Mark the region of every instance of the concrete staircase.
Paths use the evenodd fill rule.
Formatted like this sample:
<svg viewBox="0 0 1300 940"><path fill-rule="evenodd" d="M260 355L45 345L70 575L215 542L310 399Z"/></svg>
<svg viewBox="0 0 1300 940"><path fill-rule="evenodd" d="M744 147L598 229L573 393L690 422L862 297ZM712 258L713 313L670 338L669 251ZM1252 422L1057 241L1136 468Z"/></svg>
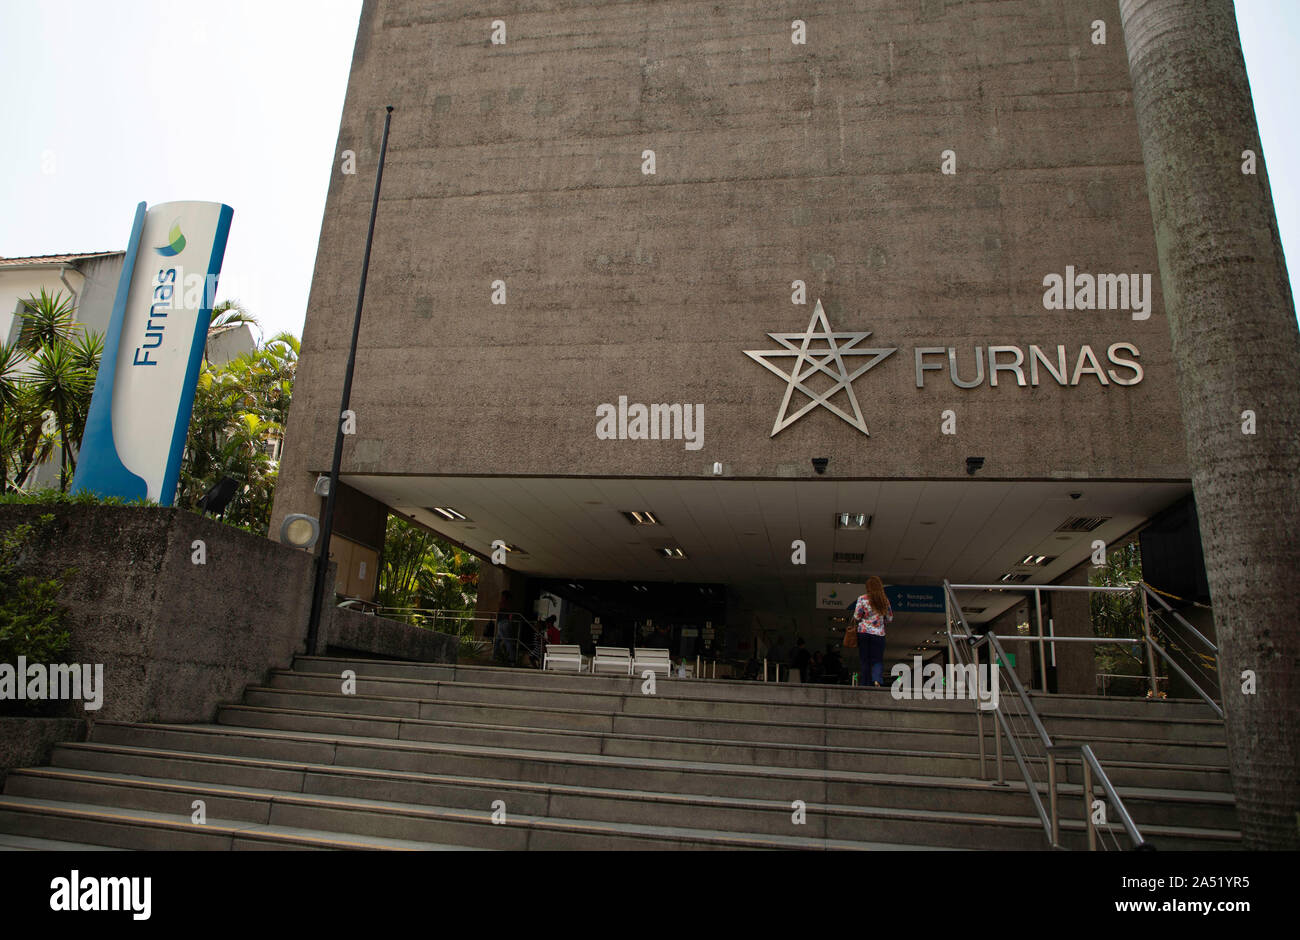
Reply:
<svg viewBox="0 0 1300 940"><path fill-rule="evenodd" d="M1048 846L1015 765L1005 757L1006 788L980 780L974 708L970 701L896 701L884 690L660 678L655 696L641 694L641 679L300 656L291 670L273 672L267 685L247 688L243 702L221 708L213 725L96 723L89 741L58 745L50 766L11 772L0 798L0 848L262 849L277 848L456 849L1040 849ZM1221 722L1207 721L1197 703L1102 700L1045 696L1035 700L1054 738L1091 743L1147 840L1164 849L1220 849L1239 844ZM1079 766L1066 764L1060 791L1065 844L1085 847ZM344 670L356 672L355 694L342 694ZM794 824L795 801L803 801L806 823ZM205 823L192 821L198 800L205 803Z"/></svg>

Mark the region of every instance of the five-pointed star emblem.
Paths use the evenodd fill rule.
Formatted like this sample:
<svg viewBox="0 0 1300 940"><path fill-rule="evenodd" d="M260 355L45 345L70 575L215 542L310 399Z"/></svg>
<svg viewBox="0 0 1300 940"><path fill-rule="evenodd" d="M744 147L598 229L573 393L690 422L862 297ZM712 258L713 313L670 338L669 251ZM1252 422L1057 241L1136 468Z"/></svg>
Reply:
<svg viewBox="0 0 1300 940"><path fill-rule="evenodd" d="M776 350L746 350L744 354L788 382L779 414L774 424L771 436L775 435L818 405L823 406L865 434L870 436L852 387L854 380L895 352L897 348L858 348L858 344L870 336L871 332L832 332L821 303L818 299L806 331L802 333L768 333L770 337L784 348ZM819 372L828 376L836 383L824 392L817 392L804 383ZM841 389L845 391L852 410L851 415L829 400ZM797 390L811 400L790 414L792 394ZM845 357L867 356L872 358L850 372L845 366ZM787 372L770 360L795 358L791 368Z"/></svg>

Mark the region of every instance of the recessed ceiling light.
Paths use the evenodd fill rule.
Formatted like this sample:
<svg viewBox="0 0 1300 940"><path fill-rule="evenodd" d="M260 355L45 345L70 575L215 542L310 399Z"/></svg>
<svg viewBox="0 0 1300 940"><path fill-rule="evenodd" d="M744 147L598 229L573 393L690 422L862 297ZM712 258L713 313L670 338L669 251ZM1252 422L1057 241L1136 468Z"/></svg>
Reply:
<svg viewBox="0 0 1300 940"><path fill-rule="evenodd" d="M658 525L662 524L658 518L651 512L647 510L645 511L622 511L622 514L633 526Z"/></svg>
<svg viewBox="0 0 1300 940"><path fill-rule="evenodd" d="M1021 566L1042 566L1050 563L1055 560L1056 556L1048 556L1040 554L1030 554L1022 558L1017 564Z"/></svg>
<svg viewBox="0 0 1300 940"><path fill-rule="evenodd" d="M435 514L448 521L456 522L463 521L467 521L467 517L455 509L450 507L426 507L427 510Z"/></svg>
<svg viewBox="0 0 1300 940"><path fill-rule="evenodd" d="M675 547L665 547L655 550L658 554L670 559L684 559L687 557L682 549Z"/></svg>
<svg viewBox="0 0 1300 940"><path fill-rule="evenodd" d="M840 529L864 529L869 528L871 524L872 516L864 513L846 512L841 512L836 515L835 520L835 528Z"/></svg>

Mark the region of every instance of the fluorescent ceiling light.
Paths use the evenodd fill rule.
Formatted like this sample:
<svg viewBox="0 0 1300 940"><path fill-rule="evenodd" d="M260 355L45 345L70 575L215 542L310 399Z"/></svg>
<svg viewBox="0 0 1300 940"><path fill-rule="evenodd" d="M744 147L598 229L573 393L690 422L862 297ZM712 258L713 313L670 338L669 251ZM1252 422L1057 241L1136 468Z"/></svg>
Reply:
<svg viewBox="0 0 1300 940"><path fill-rule="evenodd" d="M466 521L467 517L453 508L447 507L427 507L429 511L434 513L449 521Z"/></svg>

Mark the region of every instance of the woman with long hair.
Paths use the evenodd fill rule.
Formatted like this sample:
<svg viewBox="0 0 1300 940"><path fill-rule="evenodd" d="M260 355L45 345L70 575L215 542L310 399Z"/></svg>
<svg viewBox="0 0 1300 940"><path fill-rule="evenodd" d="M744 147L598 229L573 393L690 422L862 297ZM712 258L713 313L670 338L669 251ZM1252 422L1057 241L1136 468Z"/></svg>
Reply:
<svg viewBox="0 0 1300 940"><path fill-rule="evenodd" d="M883 662L885 645L885 624L892 621L893 612L879 577L873 576L867 580L866 591L856 602L853 619L857 626L858 650L860 661L860 682L864 687L869 683L878 688L882 685Z"/></svg>

